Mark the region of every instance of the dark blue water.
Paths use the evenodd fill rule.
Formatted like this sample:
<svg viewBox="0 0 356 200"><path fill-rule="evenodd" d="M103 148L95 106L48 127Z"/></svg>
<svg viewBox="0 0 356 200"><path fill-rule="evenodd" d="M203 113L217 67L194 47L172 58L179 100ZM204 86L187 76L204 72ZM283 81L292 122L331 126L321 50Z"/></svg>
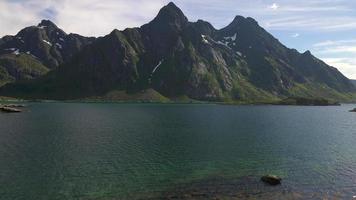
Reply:
<svg viewBox="0 0 356 200"><path fill-rule="evenodd" d="M178 193L189 192L193 189L201 193L209 191L210 195L205 197L233 195L248 198L262 197L267 192L270 198L320 199L324 198L351 199L356 193L356 114L348 112L355 105L345 105L337 107L252 106L188 105L122 104L91 104L39 103L30 105L23 113L15 114L0 113L0 199L24 199L28 200L55 199L139 199L165 197L164 195L174 195L176 188L180 188ZM273 189L259 182L259 177L265 174L275 174L283 177L283 185ZM215 187L221 187L218 191L210 191Z"/></svg>

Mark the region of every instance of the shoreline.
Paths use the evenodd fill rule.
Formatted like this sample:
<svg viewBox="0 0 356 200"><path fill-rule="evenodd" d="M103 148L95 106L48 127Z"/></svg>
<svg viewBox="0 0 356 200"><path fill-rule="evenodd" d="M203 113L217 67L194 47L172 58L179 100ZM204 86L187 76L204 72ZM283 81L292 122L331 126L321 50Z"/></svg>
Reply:
<svg viewBox="0 0 356 200"><path fill-rule="evenodd" d="M37 99L24 99L8 97L0 97L0 104L13 103L90 103L94 104L97 103L120 104L155 104L170 105L174 104L193 105L225 105L240 106L244 105L249 106L268 105L279 106L332 106L339 106L342 104L356 104L356 102L337 102L337 101L320 98L313 98L291 97L287 98L278 100L262 101L213 101L187 100L170 100L166 101L154 100L144 100L136 99L130 100L94 99L85 99L63 100Z"/></svg>
<svg viewBox="0 0 356 200"><path fill-rule="evenodd" d="M286 106L295 106L316 107L328 107L332 106L351 105L356 104L356 102L342 102L337 105L329 104L331 105L311 105L279 104L267 102L257 102L253 103L249 102L238 102L234 103L224 102L170 102L148 101L78 101L56 100L45 100L37 101L39 100L34 101L30 100L14 100L8 101L0 100L0 104L15 103L69 103L67 104L74 103L95 104L136 104L147 105L151 104L172 105L211 105L232 106Z"/></svg>

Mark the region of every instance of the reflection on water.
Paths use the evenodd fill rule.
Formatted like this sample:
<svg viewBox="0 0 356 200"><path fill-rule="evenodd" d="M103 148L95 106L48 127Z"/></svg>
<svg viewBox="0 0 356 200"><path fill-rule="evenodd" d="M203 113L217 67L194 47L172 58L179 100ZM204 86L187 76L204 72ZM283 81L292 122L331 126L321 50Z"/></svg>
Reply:
<svg viewBox="0 0 356 200"><path fill-rule="evenodd" d="M200 199L217 197L240 198L265 198L318 199L326 198L349 199L356 194L356 114L347 112L354 106L328 107L247 106L189 105L121 104L81 104L44 103L30 105L27 112L16 114L0 114L0 199L123 199L173 197L184 193L186 198ZM259 177L267 173L275 174L284 178L282 187L267 187L259 182Z"/></svg>

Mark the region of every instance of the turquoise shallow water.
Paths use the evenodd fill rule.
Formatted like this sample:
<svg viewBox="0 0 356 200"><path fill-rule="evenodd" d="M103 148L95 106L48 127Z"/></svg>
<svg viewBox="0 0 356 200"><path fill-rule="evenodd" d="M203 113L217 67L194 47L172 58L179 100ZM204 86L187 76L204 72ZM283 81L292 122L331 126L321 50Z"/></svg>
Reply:
<svg viewBox="0 0 356 200"><path fill-rule="evenodd" d="M283 186L272 190L285 196L291 194L302 199L328 197L343 199L351 199L356 193L356 114L347 112L356 105L345 105L337 107L252 106L190 105L126 104L34 103L29 105L24 113L14 114L0 113L0 199L24 199L28 200L55 199L132 199L153 197L173 191L177 188L194 187L198 190L210 189L216 184L228 188L229 192L238 192L242 190L249 195L271 190L269 186L258 185L257 189L249 189L248 184L257 185L260 175L271 173L284 177ZM245 179L249 180L242 186L235 183ZM220 195L227 191L222 189ZM203 184L210 183L208 187Z"/></svg>

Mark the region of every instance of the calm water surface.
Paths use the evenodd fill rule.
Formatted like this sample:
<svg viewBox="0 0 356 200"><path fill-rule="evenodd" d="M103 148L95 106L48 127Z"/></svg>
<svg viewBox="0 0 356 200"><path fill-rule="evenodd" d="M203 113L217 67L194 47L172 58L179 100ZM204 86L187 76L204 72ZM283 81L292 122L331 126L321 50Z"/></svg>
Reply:
<svg viewBox="0 0 356 200"><path fill-rule="evenodd" d="M205 199L218 196L232 198L311 199L333 198L338 199L351 199L356 193L356 114L347 112L356 105L345 105L337 107L248 106L190 105L120 104L33 103L23 113L13 114L0 113L0 199L23 200L72 199L115 199L176 198L185 193L184 198L200 198ZM259 182L259 176L271 173L283 177L283 185L278 187L269 187Z"/></svg>

